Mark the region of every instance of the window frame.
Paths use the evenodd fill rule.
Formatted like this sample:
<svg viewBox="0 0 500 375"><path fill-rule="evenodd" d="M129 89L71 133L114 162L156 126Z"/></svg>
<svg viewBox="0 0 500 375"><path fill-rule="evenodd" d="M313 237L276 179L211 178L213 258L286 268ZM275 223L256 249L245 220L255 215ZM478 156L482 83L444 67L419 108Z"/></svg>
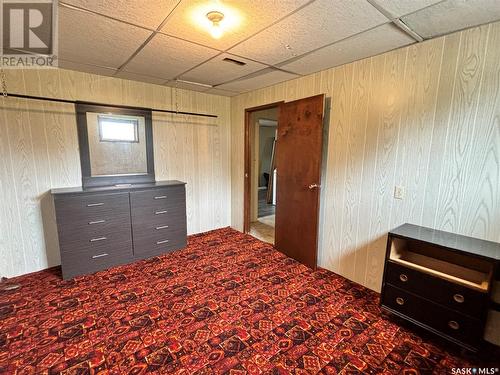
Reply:
<svg viewBox="0 0 500 375"><path fill-rule="evenodd" d="M128 143L139 143L139 131L138 133L139 122L137 118L115 117L110 117L114 115L106 115L98 114L97 119L99 134L99 141L102 142ZM109 138L105 138L103 135L103 131L102 126L104 121L114 123L128 123L134 126L134 140L124 140Z"/></svg>

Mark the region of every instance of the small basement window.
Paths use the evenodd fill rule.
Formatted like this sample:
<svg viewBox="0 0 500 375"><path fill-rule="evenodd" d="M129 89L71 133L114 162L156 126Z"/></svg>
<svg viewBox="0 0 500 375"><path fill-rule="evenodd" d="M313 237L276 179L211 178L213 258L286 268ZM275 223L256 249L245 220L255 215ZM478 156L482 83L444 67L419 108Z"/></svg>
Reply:
<svg viewBox="0 0 500 375"><path fill-rule="evenodd" d="M131 118L103 116L98 116L98 122L100 141L103 142L116 142L137 143L139 142L138 131L138 120Z"/></svg>

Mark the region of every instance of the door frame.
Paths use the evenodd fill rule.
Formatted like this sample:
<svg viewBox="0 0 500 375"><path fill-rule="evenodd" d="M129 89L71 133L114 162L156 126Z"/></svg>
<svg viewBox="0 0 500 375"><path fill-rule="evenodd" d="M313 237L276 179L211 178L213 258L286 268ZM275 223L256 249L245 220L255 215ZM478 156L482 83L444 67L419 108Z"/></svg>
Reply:
<svg viewBox="0 0 500 375"><path fill-rule="evenodd" d="M254 125L250 123L250 116L252 112L278 107L285 102L283 101L280 101L271 103L245 109L245 119L244 142L244 177L243 175L244 183L244 207L243 229L244 233L248 233L250 230L250 218L251 182L252 178L251 167L251 152L252 144L250 138L250 126ZM278 124L279 122L279 113L278 115Z"/></svg>

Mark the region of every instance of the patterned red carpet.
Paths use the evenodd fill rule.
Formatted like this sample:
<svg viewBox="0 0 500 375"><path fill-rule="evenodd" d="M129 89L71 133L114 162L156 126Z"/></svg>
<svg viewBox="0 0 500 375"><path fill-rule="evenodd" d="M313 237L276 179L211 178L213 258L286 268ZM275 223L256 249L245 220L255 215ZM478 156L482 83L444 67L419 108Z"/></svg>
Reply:
<svg viewBox="0 0 500 375"><path fill-rule="evenodd" d="M171 254L68 281L62 281L58 267L13 279L23 285L20 290L0 293L0 373L84 374L165 373L194 374L238 374L383 373L388 374L451 373L451 368L471 366L476 359L459 357L460 351L424 334L399 326L380 313L377 294L326 270L312 271L277 252L269 245L229 228L190 237L189 248Z"/></svg>

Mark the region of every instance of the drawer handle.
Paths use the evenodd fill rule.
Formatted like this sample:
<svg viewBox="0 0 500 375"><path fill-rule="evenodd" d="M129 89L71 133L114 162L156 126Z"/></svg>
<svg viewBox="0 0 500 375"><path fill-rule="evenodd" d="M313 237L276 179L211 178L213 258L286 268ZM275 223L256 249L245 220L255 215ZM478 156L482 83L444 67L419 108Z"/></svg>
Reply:
<svg viewBox="0 0 500 375"><path fill-rule="evenodd" d="M400 274L399 279L403 282L407 282L408 280L408 276L405 274Z"/></svg>
<svg viewBox="0 0 500 375"><path fill-rule="evenodd" d="M155 196L154 198L155 200L160 199L165 199L168 197L165 195L161 196Z"/></svg>
<svg viewBox="0 0 500 375"><path fill-rule="evenodd" d="M105 220L98 220L96 221L91 221L87 224L91 225L104 223L107 221Z"/></svg>
<svg viewBox="0 0 500 375"><path fill-rule="evenodd" d="M104 257L109 255L106 253L104 253L102 254L92 256L93 259Z"/></svg>
<svg viewBox="0 0 500 375"><path fill-rule="evenodd" d="M92 207L101 206L105 204L103 203L90 203L92 204L87 204L87 207Z"/></svg>
<svg viewBox="0 0 500 375"><path fill-rule="evenodd" d="M404 305L405 302L403 298L399 297L396 298L396 303L399 305Z"/></svg>
<svg viewBox="0 0 500 375"><path fill-rule="evenodd" d="M166 214L167 212L167 210L162 210L164 211L156 211L155 214L156 215Z"/></svg>
<svg viewBox="0 0 500 375"><path fill-rule="evenodd" d="M464 301L465 300L463 295L459 294L455 294L453 297L454 301L458 303L463 303Z"/></svg>
<svg viewBox="0 0 500 375"><path fill-rule="evenodd" d="M454 330L458 330L460 328L459 323L453 320L451 321L449 321L448 324L449 327Z"/></svg>
<svg viewBox="0 0 500 375"><path fill-rule="evenodd" d="M98 237L100 238L95 238L90 240L90 242L95 242L102 241L107 239L107 237Z"/></svg>
<svg viewBox="0 0 500 375"><path fill-rule="evenodd" d="M159 226L155 228L157 230L166 229L170 227L167 225L163 225L165 226Z"/></svg>
<svg viewBox="0 0 500 375"><path fill-rule="evenodd" d="M156 244L159 245L164 244L169 242L169 240L163 240L161 241L157 241Z"/></svg>

